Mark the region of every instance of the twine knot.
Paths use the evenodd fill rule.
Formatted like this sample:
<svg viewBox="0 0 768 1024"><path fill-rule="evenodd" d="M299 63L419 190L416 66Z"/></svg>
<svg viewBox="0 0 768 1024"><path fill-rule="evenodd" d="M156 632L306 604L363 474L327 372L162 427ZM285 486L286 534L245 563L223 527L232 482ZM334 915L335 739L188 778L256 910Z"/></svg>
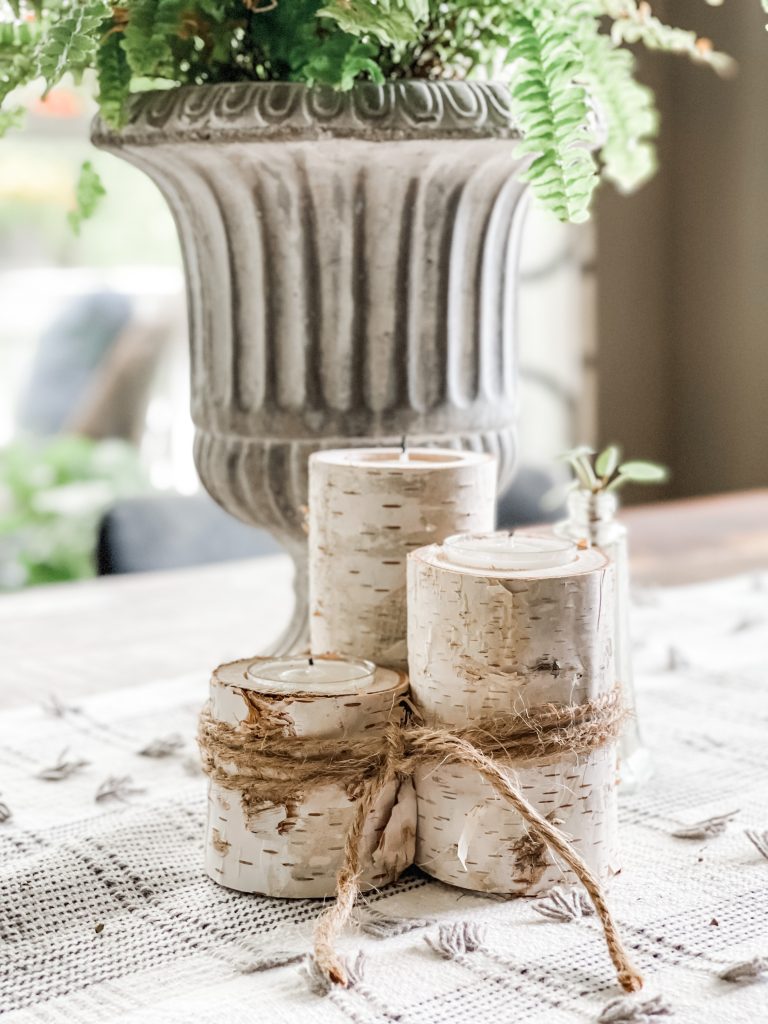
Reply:
<svg viewBox="0 0 768 1024"><path fill-rule="evenodd" d="M409 704L401 721L391 720L376 737L315 740L287 735L284 723L265 736L262 725L255 729L246 721L234 726L214 720L207 705L201 713L198 737L205 772L221 786L241 792L245 813L266 802L285 806L293 817L304 790L331 782L342 786L357 805L345 838L342 865L337 875L335 903L318 918L314 938L314 969L335 984L346 986L350 980L346 966L335 950L335 941L351 916L360 889L364 827L383 789L395 779L411 777L418 766L429 763L454 763L473 769L519 814L534 839L543 844L573 871L585 888L603 928L607 947L623 990L631 993L642 988L642 977L632 964L610 913L600 882L567 837L531 805L512 781L506 766L521 766L565 754L586 754L618 738L625 715L619 688L579 705L547 704L527 712L498 716L457 731L424 726Z"/></svg>

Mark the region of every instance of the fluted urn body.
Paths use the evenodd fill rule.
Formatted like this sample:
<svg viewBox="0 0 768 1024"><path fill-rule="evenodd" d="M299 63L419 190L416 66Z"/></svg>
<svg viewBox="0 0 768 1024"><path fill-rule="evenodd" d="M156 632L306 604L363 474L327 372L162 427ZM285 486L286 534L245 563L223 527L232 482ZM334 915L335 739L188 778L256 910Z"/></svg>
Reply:
<svg viewBox="0 0 768 1024"><path fill-rule="evenodd" d="M515 457L516 373L515 332L516 268L526 195L506 87L491 83L413 83L360 84L347 93L286 83L254 83L190 87L140 97L120 134L95 124L94 142L144 169L163 191L176 219L186 266L196 463L204 485L221 505L242 519L270 530L295 555L301 591L306 541L303 527L309 453L319 448L407 441L490 450L498 454L501 484L510 479ZM298 606L295 622L282 643L286 649L300 642L306 613Z"/></svg>

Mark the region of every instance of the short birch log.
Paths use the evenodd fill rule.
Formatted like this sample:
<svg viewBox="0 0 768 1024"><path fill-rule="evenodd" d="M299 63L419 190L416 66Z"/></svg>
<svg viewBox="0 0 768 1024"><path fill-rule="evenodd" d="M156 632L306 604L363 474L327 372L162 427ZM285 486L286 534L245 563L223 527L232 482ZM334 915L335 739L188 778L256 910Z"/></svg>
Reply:
<svg viewBox="0 0 768 1024"><path fill-rule="evenodd" d="M435 449L410 449L401 463L401 449L368 449L321 451L310 457L309 540L310 562L310 631L312 652L364 657L378 664L400 669L407 668L406 629L406 562L409 552L458 532L492 530L495 520L497 460L489 454Z"/></svg>
<svg viewBox="0 0 768 1024"><path fill-rule="evenodd" d="M251 806L243 794L210 780L205 853L205 871L214 881L236 890L282 897L324 897L334 895L337 873L342 863L345 837L357 804L338 784L321 785L281 804L264 803ZM257 692L247 669L256 662L270 660L249 658L220 666L214 671L210 686L212 720L235 726L244 721L263 728L266 745L270 734L310 739L370 737L401 713L399 702L408 692L407 679L402 673L380 668L360 686L350 685L337 695L315 695L298 692L288 695ZM378 800L365 826L363 890L392 882L413 861L416 809L412 781L390 784Z"/></svg>
<svg viewBox="0 0 768 1024"><path fill-rule="evenodd" d="M429 726L462 727L512 711L523 712L547 703L577 704L611 690L615 686L612 645L612 569L607 559L595 550L578 551L577 560L566 567L504 574L500 579L498 571L452 567L441 559L441 548L434 544L410 555L408 572L409 658L412 698ZM416 770L415 778L418 806L416 862L427 873L453 885L484 892L536 895L558 884L576 882L528 832L518 816L495 795L491 787L469 769L450 765ZM582 756L569 755L509 769L525 798L567 835L601 881L618 872L616 794L616 743L611 743Z"/></svg>

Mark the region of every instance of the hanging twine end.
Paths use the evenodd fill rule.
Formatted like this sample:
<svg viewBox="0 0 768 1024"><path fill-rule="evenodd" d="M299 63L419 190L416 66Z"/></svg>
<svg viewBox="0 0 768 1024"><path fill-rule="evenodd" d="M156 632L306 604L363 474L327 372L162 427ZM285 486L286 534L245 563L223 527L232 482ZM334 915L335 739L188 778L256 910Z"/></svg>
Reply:
<svg viewBox="0 0 768 1024"><path fill-rule="evenodd" d="M336 967L330 968L328 972L328 976L331 982L342 987L347 987L347 978L345 973L341 967Z"/></svg>
<svg viewBox="0 0 768 1024"><path fill-rule="evenodd" d="M624 991L629 992L635 992L639 991L643 988L644 982L643 977L631 966L618 972L618 979L620 984Z"/></svg>
<svg viewBox="0 0 768 1024"><path fill-rule="evenodd" d="M314 959L316 967L332 984L347 988L348 984L347 974L343 963L332 949L320 944L315 944Z"/></svg>

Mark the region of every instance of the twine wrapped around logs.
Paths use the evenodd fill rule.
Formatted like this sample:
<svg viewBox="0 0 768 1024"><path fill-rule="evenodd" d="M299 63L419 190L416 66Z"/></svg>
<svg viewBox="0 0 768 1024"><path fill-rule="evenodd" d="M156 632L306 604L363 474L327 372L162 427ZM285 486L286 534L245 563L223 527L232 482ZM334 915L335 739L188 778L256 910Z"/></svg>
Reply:
<svg viewBox="0 0 768 1024"><path fill-rule="evenodd" d="M534 839L544 844L576 874L592 901L603 928L607 946L620 983L627 992L642 988L642 978L632 964L608 908L601 884L567 838L556 826L544 818L514 786L507 768L540 763L565 752L583 754L616 740L626 715L619 687L609 693L577 705L543 705L530 712L500 716L454 732L421 726L406 701L402 723L391 722L379 736L366 740L309 741L288 736L266 735L243 722L236 727L213 720L207 706L201 711L198 739L205 773L223 787L241 792L245 803L269 801L283 804L310 788L332 782L343 786L358 805L345 839L344 863L337 877L336 901L318 920L315 932L315 958L320 969L335 983L346 985L344 966L334 950L334 941L351 915L359 890L361 870L361 842L365 823L382 789L397 778L411 777L416 767L427 763L457 763L477 771L527 824Z"/></svg>

